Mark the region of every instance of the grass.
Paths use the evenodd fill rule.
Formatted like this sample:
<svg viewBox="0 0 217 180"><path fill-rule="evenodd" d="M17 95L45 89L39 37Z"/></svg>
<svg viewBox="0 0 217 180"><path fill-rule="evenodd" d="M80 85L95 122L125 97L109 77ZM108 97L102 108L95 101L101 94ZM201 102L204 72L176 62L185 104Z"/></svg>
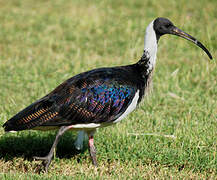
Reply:
<svg viewBox="0 0 217 180"><path fill-rule="evenodd" d="M159 44L157 64L154 76L154 89L152 95L147 98L139 108L120 123L115 126L99 129L95 137L99 164L98 168L92 167L87 150L81 152L75 151L73 144L75 133L67 132L58 146L57 154L51 165L48 175L41 172L40 162L33 161L31 157L35 155L44 155L49 151L56 132L23 131L16 134L4 134L3 128L0 129L0 179L67 179L71 177L78 179L180 179L216 179L217 161L216 153L217 149L217 70L216 61L210 61L203 51L185 40L172 36L161 37ZM216 11L217 2L213 0L208 1L198 0L176 2L172 0L164 1L151 0L123 1L101 1L97 0L89 1L68 0L52 1L15 0L11 1L0 0L0 125L19 111L34 101L43 96L69 77L94 68L106 66L124 65L136 62L142 54L145 28L151 20L159 16L167 17L173 21L178 27L196 37L206 46L216 59L217 37L215 31L217 26ZM165 137L171 134L177 138Z"/></svg>

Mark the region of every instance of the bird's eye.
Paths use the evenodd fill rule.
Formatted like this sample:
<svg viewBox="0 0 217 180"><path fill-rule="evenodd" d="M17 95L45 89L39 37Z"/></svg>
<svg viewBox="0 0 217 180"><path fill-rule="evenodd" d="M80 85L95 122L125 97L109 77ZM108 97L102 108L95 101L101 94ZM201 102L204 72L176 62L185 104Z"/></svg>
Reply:
<svg viewBox="0 0 217 180"><path fill-rule="evenodd" d="M169 24L166 24L165 27L168 28L172 25Z"/></svg>

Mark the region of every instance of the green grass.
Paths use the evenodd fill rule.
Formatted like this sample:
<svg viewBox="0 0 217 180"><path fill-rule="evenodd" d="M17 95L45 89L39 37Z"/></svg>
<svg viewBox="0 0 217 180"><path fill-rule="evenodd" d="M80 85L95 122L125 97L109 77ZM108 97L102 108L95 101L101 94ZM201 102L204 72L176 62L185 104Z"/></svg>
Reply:
<svg viewBox="0 0 217 180"><path fill-rule="evenodd" d="M81 152L75 151L73 144L75 137L75 133L69 132L65 134L58 146L56 158L52 161L48 175L40 172L41 166L39 161L33 161L31 157L35 155L45 155L49 150L55 136L54 132L23 131L16 134L4 134L3 128L0 128L0 179L67 179L71 176L77 179L165 179L169 178L194 179L216 179L217 161L217 70L216 61L210 61L203 51L189 42L180 38L172 36L161 37L159 44L157 64L154 76L154 87L152 95L145 99L138 109L117 125L98 130L95 137L99 164L98 168L92 167L87 149ZM136 62L142 54L145 28L151 20L159 16L171 19L178 27L192 35L205 44L215 58L217 46L217 38L216 33L217 21L216 0L194 0L190 2L186 0L176 1L139 0L135 1L128 0L92 1L69 0L53 1L14 0L10 1L0 0L0 125L19 111L34 101L43 96L69 77L94 68L106 66L124 65ZM169 138L164 135L173 135L177 138ZM130 133L139 134L135 136Z"/></svg>

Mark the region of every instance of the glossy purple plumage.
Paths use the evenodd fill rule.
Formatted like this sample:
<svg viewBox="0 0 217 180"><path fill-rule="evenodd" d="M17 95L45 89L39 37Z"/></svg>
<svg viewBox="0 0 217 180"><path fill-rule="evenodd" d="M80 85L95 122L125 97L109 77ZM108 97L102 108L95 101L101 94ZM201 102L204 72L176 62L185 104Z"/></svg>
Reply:
<svg viewBox="0 0 217 180"><path fill-rule="evenodd" d="M60 85L50 93L44 97L29 106L14 116L3 125L6 131L30 129L40 126L59 126L94 123L111 123L121 116L126 110L131 103L137 90L140 89L140 100L143 95L146 84L146 80L139 70L138 63L133 65L110 68L101 68L79 74L69 79Z"/></svg>

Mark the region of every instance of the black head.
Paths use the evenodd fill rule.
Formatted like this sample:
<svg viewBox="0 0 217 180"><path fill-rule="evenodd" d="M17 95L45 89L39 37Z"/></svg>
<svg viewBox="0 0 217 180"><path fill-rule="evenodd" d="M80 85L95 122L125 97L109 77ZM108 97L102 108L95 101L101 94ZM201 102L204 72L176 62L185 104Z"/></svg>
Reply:
<svg viewBox="0 0 217 180"><path fill-rule="evenodd" d="M158 41L161 36L165 34L172 34L178 36L179 36L188 40L192 42L204 50L211 60L212 58L212 57L210 53L205 47L202 43L201 43L195 38L190 35L179 29L175 26L174 25L171 21L165 18L160 17L156 19L155 19L153 23L153 28L156 34L157 40Z"/></svg>
<svg viewBox="0 0 217 180"><path fill-rule="evenodd" d="M174 27L173 23L169 20L168 19L159 17L160 18L155 19L153 25L154 31L155 29L156 34L158 37L159 40L160 36L164 35L165 34L171 34L172 30L173 26Z"/></svg>

